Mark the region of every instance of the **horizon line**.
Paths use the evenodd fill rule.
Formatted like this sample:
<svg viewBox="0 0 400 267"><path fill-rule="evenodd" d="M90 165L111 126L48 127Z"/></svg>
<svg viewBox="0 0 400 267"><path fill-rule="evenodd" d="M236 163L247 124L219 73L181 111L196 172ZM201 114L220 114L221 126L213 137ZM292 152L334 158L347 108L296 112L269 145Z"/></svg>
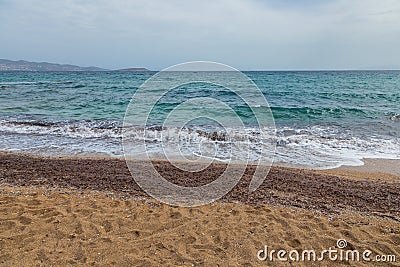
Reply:
<svg viewBox="0 0 400 267"><path fill-rule="evenodd" d="M236 68L240 71L249 72L263 71L280 72L303 72L312 71L317 72L330 71L334 72L335 71L400 71L400 67L390 68L375 68L370 67L366 68L305 68L293 69L289 68L285 69L274 69L270 68L262 69L242 69ZM69 65L76 66L82 68L98 68L103 70L98 70L99 72L116 71L122 71L130 69L146 69L151 72L159 72L166 68L164 68L157 70L153 70L146 67L120 67L111 69L97 66L93 65L87 65L83 66L81 65L77 65L73 63L57 63L45 61L31 61L24 59L19 59L15 60L3 58L0 58L0 60L15 61L13 62L23 61L31 63L39 63L37 64L46 63L60 65ZM0 70L1 71L30 71L28 70ZM80 70L89 72L92 70ZM66 69L65 72L69 72Z"/></svg>

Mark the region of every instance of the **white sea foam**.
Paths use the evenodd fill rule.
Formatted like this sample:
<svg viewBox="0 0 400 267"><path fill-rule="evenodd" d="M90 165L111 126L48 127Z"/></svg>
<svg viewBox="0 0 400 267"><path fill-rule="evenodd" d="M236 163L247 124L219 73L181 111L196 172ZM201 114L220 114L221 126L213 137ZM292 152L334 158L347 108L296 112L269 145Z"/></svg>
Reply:
<svg viewBox="0 0 400 267"><path fill-rule="evenodd" d="M35 121L14 121L0 120L0 132L31 135L52 135L76 138L121 138L121 129L115 124L119 124L115 122L104 124L100 122L92 121L84 121L61 123L33 122Z"/></svg>
<svg viewBox="0 0 400 267"><path fill-rule="evenodd" d="M176 129L172 128L152 127L145 129L136 127L124 128L130 141L139 145L145 142L147 151L134 151L139 158L145 152L155 157L162 156L166 149L170 154L179 153L186 157L203 158L207 159L212 158L222 162L232 161L253 163L265 155L262 148L271 147L266 144L274 140L277 144L274 162L279 164L317 169L333 168L342 165L363 165L361 158L387 158L400 159L400 141L398 137L388 137L380 136L364 137L356 136L349 130L345 131L331 126L315 126L299 128L281 127L277 129L277 138L273 139L266 131L262 137L256 129L249 128L244 131L233 129L215 129L204 127ZM66 121L62 122L20 121L0 120L1 150L16 151L44 155L72 155L85 156L96 155L122 157L123 153L121 144L122 132L121 124L116 121ZM230 154L232 144L239 148L242 152L235 155Z"/></svg>

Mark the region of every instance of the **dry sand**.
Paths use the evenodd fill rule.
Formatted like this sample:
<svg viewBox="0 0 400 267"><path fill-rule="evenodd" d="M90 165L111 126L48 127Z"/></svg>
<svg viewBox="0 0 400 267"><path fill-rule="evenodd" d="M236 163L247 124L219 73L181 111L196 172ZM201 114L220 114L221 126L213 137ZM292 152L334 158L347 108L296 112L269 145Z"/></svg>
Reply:
<svg viewBox="0 0 400 267"><path fill-rule="evenodd" d="M253 194L248 192L247 187L253 168L249 167L241 182L222 200L209 205L191 208L172 207L152 200L137 186L121 160L89 159L54 159L2 153L0 157L0 266L63 266L67 265L96 266L340 266L400 266L400 184L398 174L349 172L347 177L345 170L319 172L285 168L273 168L263 185ZM312 249L318 251L335 247L338 238L346 239L348 243L347 249L371 250L374 254L397 255L397 263L337 262L330 261L294 263L275 261L259 261L256 253L266 245L271 249L301 250ZM155 162L158 170L170 175L169 179L174 182L189 185L196 183L198 177L186 178L171 166L161 162ZM202 175L206 181L221 172L222 166L216 165L206 170Z"/></svg>

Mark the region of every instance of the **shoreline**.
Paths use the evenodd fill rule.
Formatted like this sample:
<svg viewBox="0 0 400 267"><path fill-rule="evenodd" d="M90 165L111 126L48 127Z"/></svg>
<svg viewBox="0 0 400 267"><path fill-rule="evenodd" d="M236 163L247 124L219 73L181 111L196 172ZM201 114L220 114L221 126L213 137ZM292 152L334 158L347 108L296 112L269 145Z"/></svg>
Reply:
<svg viewBox="0 0 400 267"><path fill-rule="evenodd" d="M361 165L352 165L342 164L338 166L329 168L315 168L307 166L272 162L271 166L295 169L307 170L319 172L336 173L334 172L340 173L347 172L352 174L357 173L382 174L387 175L400 176L400 158L371 158L368 157L359 159L363 164ZM125 161L125 157L123 155L114 157L110 156L80 155L72 155L68 156L62 155L58 156L52 155L47 156L28 153L0 150L0 154L11 154L48 159L72 159L95 160L118 160ZM212 164L227 164L224 162L220 161L216 161ZM244 163L239 163L235 162L230 164L245 165ZM206 162L200 161L194 164L202 164ZM167 160L159 159L160 162L164 161L167 162ZM138 158L133 161L142 161ZM252 163L247 165L253 165Z"/></svg>
<svg viewBox="0 0 400 267"><path fill-rule="evenodd" d="M267 204L288 206L337 214L344 210L382 214L386 213L400 220L400 175L385 173L360 172L341 170L317 171L302 169L272 166L268 175L261 186L254 192L249 192L248 187L256 166L246 166L245 172L238 184L225 196L218 201L231 203L238 202L253 205ZM0 153L0 186L21 186L54 189L55 188L76 190L80 191L91 190L103 192L110 192L122 198L137 197L150 197L138 186L127 167L124 159L113 159L61 158L33 156L11 153ZM204 170L197 173L184 172L167 162L163 161L154 161L153 166L167 180L177 185L193 187L198 186L211 182L224 172L226 164L212 164ZM139 173L145 163L137 162L137 169Z"/></svg>

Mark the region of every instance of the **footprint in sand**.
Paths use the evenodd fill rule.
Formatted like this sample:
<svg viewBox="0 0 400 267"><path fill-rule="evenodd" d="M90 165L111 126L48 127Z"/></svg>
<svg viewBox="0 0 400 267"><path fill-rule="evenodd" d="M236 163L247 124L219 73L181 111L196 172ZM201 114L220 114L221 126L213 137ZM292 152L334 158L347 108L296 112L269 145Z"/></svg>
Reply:
<svg viewBox="0 0 400 267"><path fill-rule="evenodd" d="M13 229L15 228L16 224L14 221L0 221L0 232L2 232Z"/></svg>
<svg viewBox="0 0 400 267"><path fill-rule="evenodd" d="M174 219L178 219L182 217L182 214L179 212L171 212L170 214L170 218Z"/></svg>
<svg viewBox="0 0 400 267"><path fill-rule="evenodd" d="M26 225L27 225L32 223L32 219L29 218L24 216L20 216L19 218L18 216L18 220L21 224Z"/></svg>
<svg viewBox="0 0 400 267"><path fill-rule="evenodd" d="M297 248L301 246L302 242L301 244L300 240L296 239L293 239L289 241L288 244L289 246L293 248Z"/></svg>

